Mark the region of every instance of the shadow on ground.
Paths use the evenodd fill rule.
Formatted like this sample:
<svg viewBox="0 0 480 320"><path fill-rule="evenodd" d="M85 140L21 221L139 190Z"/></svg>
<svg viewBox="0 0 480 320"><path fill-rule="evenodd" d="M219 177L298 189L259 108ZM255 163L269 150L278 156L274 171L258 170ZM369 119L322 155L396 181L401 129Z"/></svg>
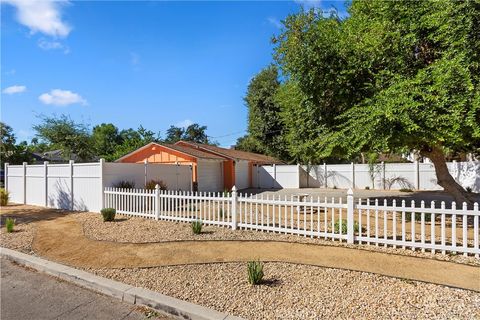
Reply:
<svg viewBox="0 0 480 320"><path fill-rule="evenodd" d="M9 205L1 207L0 218L0 225L3 226L6 218L14 218L17 224L24 223L29 223L33 222L54 220L55 219L66 216L70 211L48 208L33 206L27 206L19 204L9 204Z"/></svg>

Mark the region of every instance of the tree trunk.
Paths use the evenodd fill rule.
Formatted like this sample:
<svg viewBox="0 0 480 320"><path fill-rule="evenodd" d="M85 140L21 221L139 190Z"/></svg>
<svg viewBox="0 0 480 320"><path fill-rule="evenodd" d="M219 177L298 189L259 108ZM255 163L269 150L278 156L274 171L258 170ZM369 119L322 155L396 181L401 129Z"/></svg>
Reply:
<svg viewBox="0 0 480 320"><path fill-rule="evenodd" d="M452 196L457 204L461 204L465 202L469 205L473 205L474 200L468 192L460 185L454 179L449 172L446 163L445 155L441 149L437 147L433 147L431 148L426 148L420 151L421 155L429 158L433 162L436 174L437 179L437 183L448 193Z"/></svg>

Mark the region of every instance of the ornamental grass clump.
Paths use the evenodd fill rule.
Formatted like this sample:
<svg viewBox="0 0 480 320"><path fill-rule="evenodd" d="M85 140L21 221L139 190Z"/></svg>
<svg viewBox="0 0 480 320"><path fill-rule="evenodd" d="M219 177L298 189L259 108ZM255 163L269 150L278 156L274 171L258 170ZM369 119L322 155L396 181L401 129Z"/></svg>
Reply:
<svg viewBox="0 0 480 320"><path fill-rule="evenodd" d="M7 233L12 233L14 230L15 223L15 219L11 218L6 218L5 222L6 228Z"/></svg>
<svg viewBox="0 0 480 320"><path fill-rule="evenodd" d="M101 210L101 213L103 217L103 221L106 222L114 221L116 213L116 209L112 208L105 208Z"/></svg>
<svg viewBox="0 0 480 320"><path fill-rule="evenodd" d="M259 261L250 261L247 263L248 281L251 285L256 285L260 284L262 280L264 275L263 268L263 263Z"/></svg>
<svg viewBox="0 0 480 320"><path fill-rule="evenodd" d="M345 219L340 220L340 219L334 223L334 232L336 233L340 233L340 223L341 225L341 230L342 234L347 234L348 230L347 224L347 220ZM354 232L358 232L360 231L360 227L358 223L359 222L354 221Z"/></svg>
<svg viewBox="0 0 480 320"><path fill-rule="evenodd" d="M9 198L9 192L3 188L1 188L0 191L0 205L2 206L6 206L8 204Z"/></svg>
<svg viewBox="0 0 480 320"><path fill-rule="evenodd" d="M191 227L194 234L201 234L202 230L202 228L203 224L201 220L197 220L192 222Z"/></svg>

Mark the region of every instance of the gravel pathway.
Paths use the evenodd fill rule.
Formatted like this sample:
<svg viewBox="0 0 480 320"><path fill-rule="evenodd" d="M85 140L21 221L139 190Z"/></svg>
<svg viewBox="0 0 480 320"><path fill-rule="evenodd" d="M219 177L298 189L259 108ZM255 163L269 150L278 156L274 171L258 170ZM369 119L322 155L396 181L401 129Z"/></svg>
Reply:
<svg viewBox="0 0 480 320"><path fill-rule="evenodd" d="M145 287L159 292L221 311L250 319L383 319L390 318L421 319L480 319L480 293L413 281L397 279L368 273L284 263L265 263L265 282L259 286L252 286L247 283L246 265L242 263L224 263L220 264L193 265L136 269L93 269L87 270L99 275L137 286Z"/></svg>
<svg viewBox="0 0 480 320"><path fill-rule="evenodd" d="M75 215L82 224L85 235L90 239L126 243L145 243L187 240L269 240L305 243L311 243L332 246L341 246L411 256L425 257L440 260L480 266L480 259L471 256L455 255L451 254L445 255L438 253L433 255L429 252L413 251L409 249L405 250L398 248L369 245L348 245L343 242L285 234L272 233L248 230L232 230L228 228L213 226L204 226L201 235L194 235L191 230L190 224L186 223L160 220L159 221L122 215L117 215L116 222L103 222L100 214L91 213L80 213Z"/></svg>

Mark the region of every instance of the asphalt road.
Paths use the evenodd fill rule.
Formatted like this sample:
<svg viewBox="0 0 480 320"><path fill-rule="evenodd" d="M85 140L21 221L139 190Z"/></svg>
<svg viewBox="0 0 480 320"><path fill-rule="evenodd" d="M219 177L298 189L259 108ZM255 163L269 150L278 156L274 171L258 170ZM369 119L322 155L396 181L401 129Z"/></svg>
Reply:
<svg viewBox="0 0 480 320"><path fill-rule="evenodd" d="M38 320L49 319L102 319L123 320L152 319L168 320L168 317L156 316L153 311L126 304L114 299L57 279L53 277L17 265L1 257L1 281L0 320L19 319L25 320L32 319Z"/></svg>

